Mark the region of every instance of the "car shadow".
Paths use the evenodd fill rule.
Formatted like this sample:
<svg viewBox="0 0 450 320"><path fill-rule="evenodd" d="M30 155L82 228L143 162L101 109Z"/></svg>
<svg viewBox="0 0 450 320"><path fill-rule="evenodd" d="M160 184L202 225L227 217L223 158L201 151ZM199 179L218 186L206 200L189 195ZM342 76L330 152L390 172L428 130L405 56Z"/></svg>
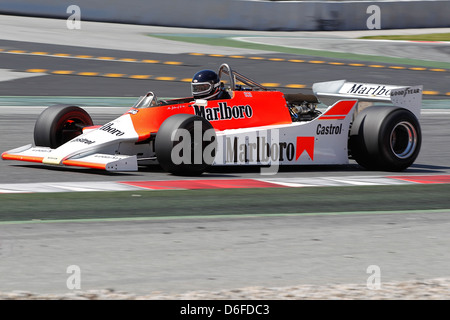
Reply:
<svg viewBox="0 0 450 320"><path fill-rule="evenodd" d="M20 167L24 168L40 170L44 170L56 172L72 172L76 173L92 175L115 176L135 176L136 171L132 173L126 172L114 172L97 169L85 168L75 167L55 166L51 166L43 164L35 165L17 165L17 164L13 167Z"/></svg>
<svg viewBox="0 0 450 320"><path fill-rule="evenodd" d="M87 168L59 166L51 166L39 164L15 164L14 167L20 167L39 170L46 170L56 172L71 172L88 175L120 177L133 177L140 176L145 177L150 173L165 174L166 172L158 165L139 166L139 171L127 172L118 172ZM353 172L357 173L364 172L372 173L376 172L380 173L387 173L384 171L370 171L355 163L343 165L287 165L278 167L275 173L300 173L304 172L313 173L340 172ZM214 166L209 168L202 176L189 176L193 178L204 177L227 177L231 178L238 177L243 174L261 174L262 168L268 168L268 166L246 165L238 166ZM388 172L388 174L400 174L404 173L413 174L439 174L448 173L450 166L439 166L418 164L414 164L404 171L398 172ZM175 177L169 173L166 174ZM186 175L181 177L190 177Z"/></svg>

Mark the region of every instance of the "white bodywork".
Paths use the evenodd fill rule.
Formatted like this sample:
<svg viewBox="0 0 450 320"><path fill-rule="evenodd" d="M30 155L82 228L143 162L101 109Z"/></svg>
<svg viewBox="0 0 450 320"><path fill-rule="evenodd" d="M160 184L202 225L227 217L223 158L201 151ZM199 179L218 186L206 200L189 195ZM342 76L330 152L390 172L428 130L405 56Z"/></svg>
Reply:
<svg viewBox="0 0 450 320"><path fill-rule="evenodd" d="M330 107L320 116L311 121L305 122L295 122L291 124L244 129L228 130L217 133L218 143L217 153L214 164L219 165L254 164L265 164L269 165L278 164L304 165L327 164L348 164L348 153L347 146L348 132L352 118L353 112L358 100L349 101L341 101ZM348 112L340 115L328 115L340 103L346 103L349 107Z"/></svg>

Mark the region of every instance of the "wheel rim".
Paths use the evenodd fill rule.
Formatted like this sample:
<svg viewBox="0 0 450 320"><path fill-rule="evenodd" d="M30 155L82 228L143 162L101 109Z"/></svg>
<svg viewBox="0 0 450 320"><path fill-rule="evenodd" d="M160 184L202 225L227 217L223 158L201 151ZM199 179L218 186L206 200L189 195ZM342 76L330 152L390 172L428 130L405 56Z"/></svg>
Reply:
<svg viewBox="0 0 450 320"><path fill-rule="evenodd" d="M391 150L395 156L401 159L406 159L410 157L414 152L417 146L418 139L418 135L416 130L412 123L405 121L399 123L395 126L391 132L390 139L390 144Z"/></svg>

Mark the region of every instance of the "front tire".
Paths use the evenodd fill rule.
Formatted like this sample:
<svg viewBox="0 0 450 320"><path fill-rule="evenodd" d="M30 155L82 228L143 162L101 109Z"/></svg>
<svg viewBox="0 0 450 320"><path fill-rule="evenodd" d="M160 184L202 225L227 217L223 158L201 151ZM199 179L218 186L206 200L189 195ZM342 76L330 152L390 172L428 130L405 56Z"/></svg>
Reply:
<svg viewBox="0 0 450 320"><path fill-rule="evenodd" d="M34 132L34 137L35 145L53 148L56 148L71 140L82 133L82 127L93 126L93 121L87 112L78 106L60 105L55 105L49 107L42 112L35 123Z"/></svg>
<svg viewBox="0 0 450 320"><path fill-rule="evenodd" d="M418 120L413 113L406 109L386 106L373 106L362 111L355 120L352 126L349 139L349 147L351 155L360 165L370 170L397 171L402 171L411 166L416 159L420 150L422 139L420 124Z"/></svg>

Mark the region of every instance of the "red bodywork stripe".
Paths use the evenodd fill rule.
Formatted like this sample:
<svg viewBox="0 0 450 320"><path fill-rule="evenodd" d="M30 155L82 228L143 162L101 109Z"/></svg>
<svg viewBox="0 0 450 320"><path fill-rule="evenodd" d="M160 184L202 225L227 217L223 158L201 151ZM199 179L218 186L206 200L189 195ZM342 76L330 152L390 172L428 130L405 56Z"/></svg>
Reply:
<svg viewBox="0 0 450 320"><path fill-rule="evenodd" d="M320 118L321 119L345 119L345 118L353 107L357 101L358 100L344 100L346 101L341 101L339 102L329 110L323 114Z"/></svg>
<svg viewBox="0 0 450 320"><path fill-rule="evenodd" d="M73 160L67 160L63 161L63 164L69 166L74 166L90 168L104 170L106 170L106 164L102 164L89 162Z"/></svg>
<svg viewBox="0 0 450 320"><path fill-rule="evenodd" d="M23 155L15 155L4 153L2 155L2 159L7 160L13 160L22 161L33 162L42 163L44 157L25 156Z"/></svg>

